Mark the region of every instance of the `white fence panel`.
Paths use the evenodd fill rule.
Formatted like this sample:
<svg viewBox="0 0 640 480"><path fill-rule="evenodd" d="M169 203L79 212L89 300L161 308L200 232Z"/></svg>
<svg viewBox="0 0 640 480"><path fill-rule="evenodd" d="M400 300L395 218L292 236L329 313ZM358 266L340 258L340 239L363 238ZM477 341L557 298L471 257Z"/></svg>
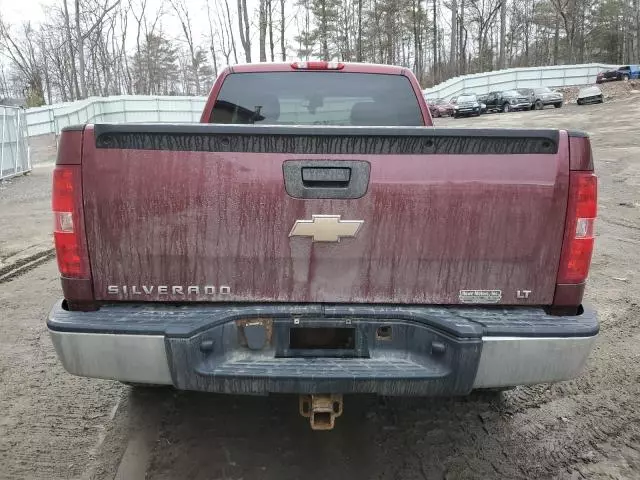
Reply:
<svg viewBox="0 0 640 480"><path fill-rule="evenodd" d="M462 76L453 78L431 88L425 89L424 92L427 98L449 98L465 92L471 92L479 94L489 93L491 91L543 86L558 87L593 84L598 72L615 67L611 65L599 64L517 68Z"/></svg>
<svg viewBox="0 0 640 480"><path fill-rule="evenodd" d="M25 110L19 108L0 106L0 180L31 171L31 166L27 138L27 132L25 114Z"/></svg>
<svg viewBox="0 0 640 480"><path fill-rule="evenodd" d="M30 136L49 134L57 134L66 126L78 124L104 122L162 122L179 123L198 122L206 101L206 97L168 97L146 96L115 96L113 97L94 97L81 101L31 109L27 111L28 132Z"/></svg>

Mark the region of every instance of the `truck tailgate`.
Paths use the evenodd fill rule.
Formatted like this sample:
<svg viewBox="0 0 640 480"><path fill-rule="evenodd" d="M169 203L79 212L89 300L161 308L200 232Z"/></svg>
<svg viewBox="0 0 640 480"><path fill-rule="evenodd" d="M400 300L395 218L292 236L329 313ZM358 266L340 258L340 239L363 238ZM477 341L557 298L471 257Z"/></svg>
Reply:
<svg viewBox="0 0 640 480"><path fill-rule="evenodd" d="M85 224L95 299L141 301L344 302L426 304L486 303L543 305L552 303L562 243L568 191L569 155L567 132L523 130L472 130L416 128L359 128L192 125L98 125L85 128L82 167Z"/></svg>

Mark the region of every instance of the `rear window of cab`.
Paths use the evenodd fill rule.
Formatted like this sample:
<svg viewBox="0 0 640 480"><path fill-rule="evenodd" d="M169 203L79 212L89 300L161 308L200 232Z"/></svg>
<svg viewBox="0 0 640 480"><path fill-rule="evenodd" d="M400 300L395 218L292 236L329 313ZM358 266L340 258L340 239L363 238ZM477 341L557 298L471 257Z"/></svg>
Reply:
<svg viewBox="0 0 640 480"><path fill-rule="evenodd" d="M417 98L409 79L402 75L337 72L262 72L258 73L234 73L227 76L217 97L210 119L210 123L225 124L307 125L358 126L423 126L424 122Z"/></svg>

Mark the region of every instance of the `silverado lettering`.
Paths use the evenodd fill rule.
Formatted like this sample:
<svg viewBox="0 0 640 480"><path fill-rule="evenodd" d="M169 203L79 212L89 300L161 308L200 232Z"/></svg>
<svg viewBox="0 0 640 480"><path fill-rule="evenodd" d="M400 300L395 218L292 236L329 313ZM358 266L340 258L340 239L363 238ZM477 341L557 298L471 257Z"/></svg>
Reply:
<svg viewBox="0 0 640 480"><path fill-rule="evenodd" d="M139 286L135 285L129 286L108 285L107 289L108 295L122 295L120 294L141 295L143 294L150 295L154 293L166 295L172 294L175 295L200 295L201 291L204 295L228 295L232 292L229 286L219 286L219 287L208 285L203 286L191 285L184 286L180 285L158 286L150 285L152 286L143 285Z"/></svg>
<svg viewBox="0 0 640 480"><path fill-rule="evenodd" d="M216 79L199 124L90 124L62 129L53 186L54 236L64 298L50 312L47 324L61 362L71 374L137 383L170 385L178 389L235 394L300 394L300 410L315 429L330 429L343 410L343 394L422 395L465 395L473 390L568 380L579 374L593 346L599 329L596 313L582 302L593 246L598 191L588 135L568 130L434 128L417 80L409 70L400 67L332 62L298 62L291 64L238 65L228 68Z"/></svg>

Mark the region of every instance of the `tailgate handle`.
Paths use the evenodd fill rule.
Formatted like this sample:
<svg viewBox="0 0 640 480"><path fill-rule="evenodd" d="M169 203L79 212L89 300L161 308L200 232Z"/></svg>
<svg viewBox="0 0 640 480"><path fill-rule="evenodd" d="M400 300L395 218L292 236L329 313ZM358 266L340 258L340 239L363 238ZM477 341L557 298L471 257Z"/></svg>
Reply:
<svg viewBox="0 0 640 480"><path fill-rule="evenodd" d="M285 160L283 164L284 183L287 194L294 198L309 199L355 199L360 198L366 194L368 188L371 168L369 162L360 160Z"/></svg>
<svg viewBox="0 0 640 480"><path fill-rule="evenodd" d="M344 188L348 187L351 177L351 168L337 167L305 167L301 169L302 181L304 186L310 188Z"/></svg>

